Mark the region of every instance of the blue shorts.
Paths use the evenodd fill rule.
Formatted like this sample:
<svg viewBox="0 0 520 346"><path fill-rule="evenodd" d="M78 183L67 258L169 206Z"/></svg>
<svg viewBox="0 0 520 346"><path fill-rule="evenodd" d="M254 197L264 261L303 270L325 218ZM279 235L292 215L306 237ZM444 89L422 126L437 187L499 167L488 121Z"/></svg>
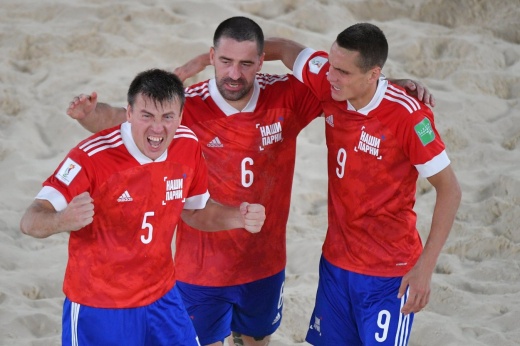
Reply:
<svg viewBox="0 0 520 346"><path fill-rule="evenodd" d="M62 346L93 345L126 345L130 346L157 345L187 345L200 346L193 326L181 300L178 290L175 285L168 293L150 305L134 308L123 308L117 309L95 308L75 303L66 298L64 303L62 325Z"/></svg>
<svg viewBox="0 0 520 346"><path fill-rule="evenodd" d="M344 270L333 265L322 256L320 261L319 280L315 306L309 325L306 341L313 345L331 345L368 346L373 345L384 346L388 345L397 346L407 345L411 331L414 315L403 315L400 311L408 296L408 292L400 299L396 298L401 283L402 277L380 277L363 275Z"/></svg>
<svg viewBox="0 0 520 346"><path fill-rule="evenodd" d="M187 310L192 320L200 340L201 344L205 345L221 341L230 335L231 331L253 337L263 337L273 334L280 324L282 318L283 294L285 271L279 273L267 278L241 285L221 287L211 287L188 284L177 281L177 284Z"/></svg>

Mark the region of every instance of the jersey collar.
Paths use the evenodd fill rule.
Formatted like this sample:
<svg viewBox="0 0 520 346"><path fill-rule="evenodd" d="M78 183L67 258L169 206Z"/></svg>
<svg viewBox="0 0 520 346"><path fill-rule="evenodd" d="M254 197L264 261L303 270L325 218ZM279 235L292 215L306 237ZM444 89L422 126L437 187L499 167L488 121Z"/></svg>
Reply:
<svg viewBox="0 0 520 346"><path fill-rule="evenodd" d="M260 86L255 76L255 79L253 85L253 93L249 101L244 109L240 111L230 105L223 97L220 93L217 87L215 78L209 80L209 85L208 87L210 95L214 101L226 116L228 116L242 112L254 112L257 104L260 93Z"/></svg>
<svg viewBox="0 0 520 346"><path fill-rule="evenodd" d="M388 80L382 75L379 79L377 88L375 93L373 97L369 103L364 107L358 110L357 110L347 101L347 109L350 111L354 111L358 113L362 114L366 116L373 110L377 108L383 99L388 85Z"/></svg>
<svg viewBox="0 0 520 346"><path fill-rule="evenodd" d="M137 146L133 138L131 131L131 124L128 122L124 122L126 123L121 124L121 136L124 144L131 156L132 156L142 165L154 162L162 162L166 160L168 150L165 150L161 156L155 160L150 159L141 152Z"/></svg>

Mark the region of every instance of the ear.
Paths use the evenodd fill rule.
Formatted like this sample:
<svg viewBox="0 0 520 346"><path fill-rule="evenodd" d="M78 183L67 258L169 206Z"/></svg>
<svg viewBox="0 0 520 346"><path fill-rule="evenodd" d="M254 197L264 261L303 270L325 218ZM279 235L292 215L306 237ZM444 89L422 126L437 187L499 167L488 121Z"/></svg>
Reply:
<svg viewBox="0 0 520 346"><path fill-rule="evenodd" d="M258 72L260 72L263 65L263 64L265 57L265 52L263 52L260 56L259 61L259 65L257 71Z"/></svg>
<svg viewBox="0 0 520 346"><path fill-rule="evenodd" d="M130 122L131 119L132 107L129 103L126 109L126 117L128 122Z"/></svg>
<svg viewBox="0 0 520 346"><path fill-rule="evenodd" d="M369 82L372 83L376 83L376 85L378 81L382 71L381 67L376 66L370 70L369 78Z"/></svg>
<svg viewBox="0 0 520 346"><path fill-rule="evenodd" d="M210 64L214 66L216 64L214 63L215 57L215 48L213 47L210 48L209 56L210 60Z"/></svg>

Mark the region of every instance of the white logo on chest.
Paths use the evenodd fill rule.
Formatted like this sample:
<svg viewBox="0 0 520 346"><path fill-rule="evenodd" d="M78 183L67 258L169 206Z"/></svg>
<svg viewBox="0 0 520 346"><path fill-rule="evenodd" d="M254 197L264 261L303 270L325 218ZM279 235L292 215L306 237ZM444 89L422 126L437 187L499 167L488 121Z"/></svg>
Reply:
<svg viewBox="0 0 520 346"><path fill-rule="evenodd" d="M361 130L361 133L358 145L354 149L355 152L361 151L377 157L377 159L381 159L383 157L379 155L380 143L381 145L381 139L369 134L364 131L365 127L364 125Z"/></svg>
<svg viewBox="0 0 520 346"><path fill-rule="evenodd" d="M277 122L271 125L261 126L258 123L256 126L260 131L262 138L262 145L260 146L260 150L264 150L264 147L277 142L281 142L283 140L282 131L282 126L280 122Z"/></svg>

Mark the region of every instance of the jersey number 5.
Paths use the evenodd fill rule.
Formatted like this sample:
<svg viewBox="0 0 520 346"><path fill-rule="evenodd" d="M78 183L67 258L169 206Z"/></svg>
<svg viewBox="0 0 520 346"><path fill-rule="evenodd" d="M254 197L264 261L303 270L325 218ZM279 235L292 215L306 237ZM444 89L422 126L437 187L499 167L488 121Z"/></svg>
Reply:
<svg viewBox="0 0 520 346"><path fill-rule="evenodd" d="M152 238L153 230L153 225L148 222L147 221L147 217L152 216L154 216L154 212L145 212L143 219L142 225L142 229L148 229L148 234L145 238L145 235L141 235L141 240L144 244L148 244L151 242Z"/></svg>

